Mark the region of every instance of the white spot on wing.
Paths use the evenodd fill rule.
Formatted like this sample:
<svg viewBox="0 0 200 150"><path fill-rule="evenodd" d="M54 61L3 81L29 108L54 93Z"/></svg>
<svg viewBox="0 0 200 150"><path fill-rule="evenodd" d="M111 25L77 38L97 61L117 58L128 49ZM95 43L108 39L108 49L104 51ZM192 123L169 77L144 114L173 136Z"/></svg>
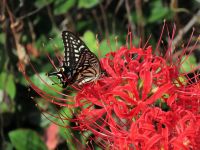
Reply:
<svg viewBox="0 0 200 150"><path fill-rule="evenodd" d="M79 48L79 50L80 52L83 47L84 49L84 45L81 45Z"/></svg>

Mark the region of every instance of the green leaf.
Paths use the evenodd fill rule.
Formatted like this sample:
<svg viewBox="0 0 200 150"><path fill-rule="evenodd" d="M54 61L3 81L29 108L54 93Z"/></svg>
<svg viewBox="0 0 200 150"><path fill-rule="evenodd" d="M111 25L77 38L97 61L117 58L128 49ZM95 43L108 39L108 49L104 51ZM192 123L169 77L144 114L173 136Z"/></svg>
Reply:
<svg viewBox="0 0 200 150"><path fill-rule="evenodd" d="M102 1L96 0L79 0L78 3L78 7L80 8L84 8L88 9L93 7L100 3Z"/></svg>
<svg viewBox="0 0 200 150"><path fill-rule="evenodd" d="M97 54L97 42L95 36L93 32L88 30L88 31L85 32L82 38L83 40L86 44L90 50L96 54Z"/></svg>
<svg viewBox="0 0 200 150"><path fill-rule="evenodd" d="M11 142L16 149L17 150L47 150L47 148L45 144L41 139L37 133L31 130L21 129L17 129L19 130L16 130L9 132L9 137L11 141Z"/></svg>
<svg viewBox="0 0 200 150"><path fill-rule="evenodd" d="M34 5L38 8L40 8L44 6L48 5L54 1L52 0L35 0Z"/></svg>
<svg viewBox="0 0 200 150"><path fill-rule="evenodd" d="M64 0L58 0L60 1L55 1L54 6L55 4L54 14L57 15L63 14L67 12L68 10L74 6L76 1L74 0L66 0L68 1Z"/></svg>
<svg viewBox="0 0 200 150"><path fill-rule="evenodd" d="M3 90L0 90L0 113L13 113L15 111L14 108L16 106L12 105L14 104L14 100L12 100L12 101L8 103L3 101L4 95L4 94Z"/></svg>
<svg viewBox="0 0 200 150"><path fill-rule="evenodd" d="M183 56L181 62L182 60L182 64L183 63L181 68L181 72L188 72L192 71L196 66L197 68L197 65L196 60L194 55L190 55L188 56Z"/></svg>
<svg viewBox="0 0 200 150"><path fill-rule="evenodd" d="M122 44L118 39L116 43L115 37L116 38L114 35L111 35L108 39L110 40L103 40L100 44L100 52L102 57L106 55L108 53L112 51L116 51Z"/></svg>
<svg viewBox="0 0 200 150"><path fill-rule="evenodd" d="M66 128L60 127L59 129L59 133L64 140L66 140L68 149L73 150L77 150L76 146L77 148L77 145L75 145L73 137L71 134L72 134L72 132L70 128Z"/></svg>
<svg viewBox="0 0 200 150"><path fill-rule="evenodd" d="M58 124L60 124L61 125L59 129L59 134L63 139L67 140L67 143L68 149L72 150L76 150L76 145L74 143L73 136L70 134L73 132L72 129L68 128L65 128L63 127L70 126L70 122L71 123L69 119L73 117L73 115L70 109L69 109L65 107L63 107L59 112L59 116L62 116L59 118L58 117L59 121L58 119ZM61 117L64 118L63 117L65 118L65 115L67 119L63 119L62 120Z"/></svg>
<svg viewBox="0 0 200 150"><path fill-rule="evenodd" d="M151 5L152 4L151 10L152 9L151 13L148 19L147 18L147 22L151 23L156 22L160 20L163 21L162 19L166 18L165 19L167 18L165 17L169 17L170 12L169 8L165 7L162 5L162 1L158 0L154 0L156 1L152 1Z"/></svg>
<svg viewBox="0 0 200 150"><path fill-rule="evenodd" d="M85 20L80 20L76 25L77 32L78 31L84 31L86 29L90 28L90 27L92 24L92 20L87 20L83 19Z"/></svg>
<svg viewBox="0 0 200 150"><path fill-rule="evenodd" d="M37 40L36 45L36 47L44 52L47 52L53 54L51 53L55 53L56 50L58 50L62 51L63 49L63 45L62 41L61 36L57 34L58 35L51 37L53 38L49 37L42 36Z"/></svg>
<svg viewBox="0 0 200 150"><path fill-rule="evenodd" d="M6 40L5 36L5 33L0 33L0 42L1 44L5 44L5 38Z"/></svg>
<svg viewBox="0 0 200 150"><path fill-rule="evenodd" d="M47 42L47 43L44 48L45 48L46 51L50 53L55 53L55 50L63 50L63 44L61 38L56 37L56 38L49 40L49 42Z"/></svg>
<svg viewBox="0 0 200 150"><path fill-rule="evenodd" d="M59 85L53 85L53 87L52 86L53 82L50 79L46 74L47 73L42 72L44 73L39 73L32 76L31 75L31 80L38 88L47 93L52 95L52 96L54 95L55 96L59 95L54 91L56 90L61 92L62 90L61 86L60 88ZM53 80L59 83L60 81L55 77L56 78L52 77ZM47 84L53 88L53 89L49 88L46 84Z"/></svg>
<svg viewBox="0 0 200 150"><path fill-rule="evenodd" d="M16 94L16 88L13 75L9 74L7 74L4 72L3 71L0 75L0 82L1 80L0 85L0 89L1 89L5 90L8 95L9 95L11 99L15 99L14 98Z"/></svg>

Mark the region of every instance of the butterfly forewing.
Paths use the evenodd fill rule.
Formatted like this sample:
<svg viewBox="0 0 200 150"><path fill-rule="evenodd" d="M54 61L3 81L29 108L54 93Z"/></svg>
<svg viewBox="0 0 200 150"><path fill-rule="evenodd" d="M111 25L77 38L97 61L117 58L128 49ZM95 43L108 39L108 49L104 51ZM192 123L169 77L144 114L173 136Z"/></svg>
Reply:
<svg viewBox="0 0 200 150"><path fill-rule="evenodd" d="M89 50L83 41L72 33L68 31L63 31L62 34L63 41L65 50L64 53L64 62L66 66L72 67L76 66L76 65L79 60L79 59L81 52L85 51L89 51Z"/></svg>
<svg viewBox="0 0 200 150"><path fill-rule="evenodd" d="M101 69L99 61L95 54L93 54L81 39L72 33L68 31L63 31L62 34L65 52L64 50L64 58L63 63L62 70L56 73L52 73L52 75L57 75L63 85L63 87L65 87L69 84L76 84L81 85L85 83L91 82L95 80L99 77L101 73Z"/></svg>

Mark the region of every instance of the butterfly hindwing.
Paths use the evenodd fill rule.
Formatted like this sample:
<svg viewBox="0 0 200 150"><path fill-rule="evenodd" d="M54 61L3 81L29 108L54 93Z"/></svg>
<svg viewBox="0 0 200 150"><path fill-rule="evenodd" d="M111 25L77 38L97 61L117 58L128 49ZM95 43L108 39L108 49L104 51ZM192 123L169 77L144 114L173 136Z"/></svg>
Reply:
<svg viewBox="0 0 200 150"><path fill-rule="evenodd" d="M85 52L81 53L80 58L76 66L76 72L78 72L77 78L76 81L77 82L80 84L85 84L83 83L91 82L97 79L99 76L101 72L100 63L98 59L92 52L88 51L83 51Z"/></svg>

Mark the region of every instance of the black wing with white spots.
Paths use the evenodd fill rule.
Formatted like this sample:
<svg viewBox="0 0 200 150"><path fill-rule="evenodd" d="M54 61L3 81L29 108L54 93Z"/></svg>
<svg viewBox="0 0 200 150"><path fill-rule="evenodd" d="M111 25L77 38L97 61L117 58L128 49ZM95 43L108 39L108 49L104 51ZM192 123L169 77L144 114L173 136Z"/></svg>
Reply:
<svg viewBox="0 0 200 150"><path fill-rule="evenodd" d="M89 51L89 50L83 41L72 33L68 31L63 31L62 34L63 41L65 50L64 53L64 62L63 60L64 65L72 68L76 66L76 65L79 60L79 58L81 54L81 52L85 51Z"/></svg>

